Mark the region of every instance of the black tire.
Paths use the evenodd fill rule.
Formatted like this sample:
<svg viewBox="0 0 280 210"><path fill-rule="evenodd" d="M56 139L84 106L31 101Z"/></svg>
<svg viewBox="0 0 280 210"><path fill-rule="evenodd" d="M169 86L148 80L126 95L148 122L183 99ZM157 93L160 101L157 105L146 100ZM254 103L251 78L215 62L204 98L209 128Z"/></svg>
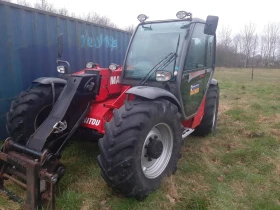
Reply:
<svg viewBox="0 0 280 210"><path fill-rule="evenodd" d="M53 98L52 89L50 85L37 85L31 87L27 90L20 93L20 94L11 104L10 110L7 114L7 122L6 127L8 132L13 139L20 144L25 145L30 136L34 133L35 129L44 121L49 114L52 108ZM57 99L63 88L62 86L55 86L55 95Z"/></svg>
<svg viewBox="0 0 280 210"><path fill-rule="evenodd" d="M201 122L199 126L196 127L194 132L192 134L195 136L205 136L211 133L215 133L217 124L217 120L219 103L219 86L217 85L210 85L207 92L206 97L205 107L204 111L204 115Z"/></svg>
<svg viewBox="0 0 280 210"><path fill-rule="evenodd" d="M98 157L98 162L101 169L101 175L110 187L127 197L134 197L140 200L144 199L149 193L159 187L161 180L164 176L168 176L175 173L182 143L182 138L180 117L177 106L166 100L142 100L138 99L124 104L121 108L114 111L114 116L111 121L105 124L105 134L103 138L99 140L99 146L101 154ZM172 131L173 143L172 151L169 161L161 174L154 178L148 178L144 173L141 166L141 153L146 138L151 129L156 125L160 124L164 123L168 125Z"/></svg>

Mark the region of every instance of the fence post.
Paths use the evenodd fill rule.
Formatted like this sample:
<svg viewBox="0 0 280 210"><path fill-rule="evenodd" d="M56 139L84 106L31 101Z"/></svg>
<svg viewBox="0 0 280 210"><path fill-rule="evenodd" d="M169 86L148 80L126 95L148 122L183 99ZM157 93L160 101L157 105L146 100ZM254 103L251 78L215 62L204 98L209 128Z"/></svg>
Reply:
<svg viewBox="0 0 280 210"><path fill-rule="evenodd" d="M252 68L251 81L253 81L254 73L254 68L255 66L253 64Z"/></svg>

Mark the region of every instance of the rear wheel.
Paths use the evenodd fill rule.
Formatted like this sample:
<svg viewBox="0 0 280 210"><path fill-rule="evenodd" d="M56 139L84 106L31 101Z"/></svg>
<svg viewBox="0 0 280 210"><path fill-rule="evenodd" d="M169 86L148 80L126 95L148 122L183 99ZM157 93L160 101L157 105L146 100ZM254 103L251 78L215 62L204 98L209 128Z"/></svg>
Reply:
<svg viewBox="0 0 280 210"><path fill-rule="evenodd" d="M6 123L7 130L11 137L17 142L24 145L26 144L31 134L33 134L36 129L41 125L51 112L53 104L53 97L52 90L51 86L47 85L37 85L31 87L27 90L22 92L11 104L10 110L7 114L7 125ZM63 87L61 86L55 86L55 96L56 96L55 100L57 99Z"/></svg>
<svg viewBox="0 0 280 210"><path fill-rule="evenodd" d="M216 131L217 122L217 118L219 103L219 86L217 85L210 85L209 87L206 95L206 99L204 111L204 115L201 122L199 126L196 127L194 132L192 134L196 136L205 136Z"/></svg>
<svg viewBox="0 0 280 210"><path fill-rule="evenodd" d="M165 176L170 175L176 171L177 164L180 153L180 149L182 141L180 122L180 115L176 106L168 101L164 100L146 101L138 99L127 103L119 109L114 111L114 116L112 120L105 124L105 134L103 138L99 140L99 146L101 153L98 157L98 162L101 168L101 175L111 188L120 192L125 196L132 196L141 199L145 198L149 193L157 188L160 184L161 179Z"/></svg>

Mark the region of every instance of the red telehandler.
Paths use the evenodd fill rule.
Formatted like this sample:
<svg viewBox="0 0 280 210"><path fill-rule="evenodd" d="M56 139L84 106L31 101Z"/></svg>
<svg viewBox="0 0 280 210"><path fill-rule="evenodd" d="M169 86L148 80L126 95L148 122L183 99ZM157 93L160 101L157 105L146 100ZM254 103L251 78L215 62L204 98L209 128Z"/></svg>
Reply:
<svg viewBox="0 0 280 210"><path fill-rule="evenodd" d="M63 45L63 35L58 36L58 66L59 78L42 78L36 79L28 90L22 92L12 103L7 116L7 129L10 135L5 141L0 153L0 186L2 190L15 200L18 200L16 195L10 192L3 185L9 179L27 190L25 208L30 210L41 209L42 200L50 201L52 209L55 209L55 186L62 177L66 169L60 161L63 150L74 133L90 133L91 139L100 138L98 142L100 153L97 159L101 170L101 175L108 185L125 196L131 196L141 200L158 187L163 177L171 175L176 171L182 143L184 138L191 134L198 136L205 136L215 131L216 127L219 102L219 88L217 80L213 79L215 64L216 38L215 34L218 23L218 16L208 16L206 21L192 17L191 13L180 10L177 14L178 19L155 21L147 21L147 16L141 15L137 16L140 22L133 35L129 44L123 66L112 64L107 68L101 68L97 63L89 62L84 70L70 74L70 64L66 61L61 60Z"/></svg>

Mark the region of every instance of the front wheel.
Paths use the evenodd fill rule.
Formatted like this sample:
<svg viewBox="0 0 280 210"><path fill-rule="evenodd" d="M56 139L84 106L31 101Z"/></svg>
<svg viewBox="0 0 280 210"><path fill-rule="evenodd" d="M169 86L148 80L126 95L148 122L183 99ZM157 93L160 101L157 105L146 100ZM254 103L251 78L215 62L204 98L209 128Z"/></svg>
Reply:
<svg viewBox="0 0 280 210"><path fill-rule="evenodd" d="M138 99L131 102L126 102L119 110L115 110L113 119L109 122L105 124L105 134L103 138L99 140L99 146L101 153L98 157L98 162L101 168L101 174L105 181L114 189L126 196L132 196L138 199L143 199L152 191L159 187L161 179L165 176L170 175L176 171L177 164L180 153L182 141L180 121L180 115L176 106L170 102L165 100L140 100Z"/></svg>
<svg viewBox="0 0 280 210"><path fill-rule="evenodd" d="M22 92L12 103L9 111L7 114L7 122L6 127L8 132L13 139L19 144L26 145L29 138L35 131L44 121L48 116L52 110L53 102L53 96L52 89L50 85L43 85L39 84L41 85L36 85L31 87L27 90ZM62 86L55 86L55 101L56 101L61 92L63 88Z"/></svg>

